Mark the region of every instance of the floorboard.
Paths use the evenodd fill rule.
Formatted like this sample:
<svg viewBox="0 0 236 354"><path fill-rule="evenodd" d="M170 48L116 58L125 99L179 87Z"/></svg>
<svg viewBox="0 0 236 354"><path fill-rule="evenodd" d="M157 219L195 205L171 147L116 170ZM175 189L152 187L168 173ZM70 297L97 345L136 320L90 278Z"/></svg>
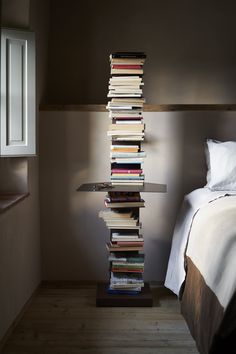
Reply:
<svg viewBox="0 0 236 354"><path fill-rule="evenodd" d="M198 354L195 344L180 313L179 304L177 298L164 288L158 287L153 287L154 308L95 308L96 286L88 286L78 288L65 289L61 288L41 288L32 301L30 306L8 340L2 352L4 354L15 354L19 353L30 354L136 354Z"/></svg>

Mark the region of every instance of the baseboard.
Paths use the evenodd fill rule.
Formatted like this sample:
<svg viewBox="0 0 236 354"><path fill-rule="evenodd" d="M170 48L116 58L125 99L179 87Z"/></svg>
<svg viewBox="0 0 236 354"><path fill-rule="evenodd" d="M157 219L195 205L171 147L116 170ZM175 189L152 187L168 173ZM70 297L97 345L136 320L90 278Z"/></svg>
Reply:
<svg viewBox="0 0 236 354"><path fill-rule="evenodd" d="M164 287L164 281L150 281L149 283L151 287Z"/></svg>
<svg viewBox="0 0 236 354"><path fill-rule="evenodd" d="M47 281L43 280L41 283L40 287L43 288L53 288L64 289L62 288L69 289L85 287L92 287L96 286L97 282L97 281L87 281L85 280L81 281L77 280L75 281L59 280L51 280Z"/></svg>
<svg viewBox="0 0 236 354"><path fill-rule="evenodd" d="M1 353L7 341L18 324L24 315L31 303L33 299L39 290L40 286L41 288L41 283L39 283L39 284L33 292L29 299L27 301L24 305L19 313L16 317L15 319L8 329L3 337L0 341L0 353Z"/></svg>

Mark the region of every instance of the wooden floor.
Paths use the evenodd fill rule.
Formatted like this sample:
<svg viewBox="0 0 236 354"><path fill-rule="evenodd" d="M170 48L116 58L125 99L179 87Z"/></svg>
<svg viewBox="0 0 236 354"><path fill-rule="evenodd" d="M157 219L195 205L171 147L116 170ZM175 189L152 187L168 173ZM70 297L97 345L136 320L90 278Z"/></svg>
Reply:
<svg viewBox="0 0 236 354"><path fill-rule="evenodd" d="M152 288L154 299L154 308L95 308L95 286L66 289L58 288L41 288L3 349L2 353L7 354L23 353L28 354L107 354L194 354L198 352L179 310L178 300L164 288Z"/></svg>

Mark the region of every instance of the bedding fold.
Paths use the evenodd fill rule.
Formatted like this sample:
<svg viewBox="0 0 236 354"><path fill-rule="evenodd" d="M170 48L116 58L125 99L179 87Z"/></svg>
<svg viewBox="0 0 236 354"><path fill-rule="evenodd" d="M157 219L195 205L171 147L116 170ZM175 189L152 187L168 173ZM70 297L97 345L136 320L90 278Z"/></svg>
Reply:
<svg viewBox="0 0 236 354"><path fill-rule="evenodd" d="M181 288L183 285L186 277L185 260L185 255L188 255L196 260L197 254L199 255L197 262L199 262L199 258L202 253L201 243L203 245L203 239L199 238L204 236L205 229L201 230L201 235L195 237L195 243L189 242L189 236L192 229L193 220L195 219L200 209L204 208L210 203L225 196L228 201L228 197L236 195L236 191L212 191L207 188L200 188L192 192L185 197L176 224L174 231L171 250L165 282L165 286L171 290L180 297L181 293ZM212 257L212 261L216 262L216 258L214 256L222 245L222 234L218 236L217 243L220 247L215 247L213 252L214 236L211 236L211 240L208 244L205 244L205 248L212 249L211 255L205 255L205 262L209 264L210 260L208 257ZM218 287L213 285L213 283L218 284L218 273L216 273L214 282L208 280L212 277L208 275L203 276L209 282L208 286L213 286L213 292ZM229 244L224 246L224 254L227 250ZM235 243L235 240L232 236L230 243ZM196 243L200 245L197 252ZM234 199L233 203L236 207L236 200ZM213 221L216 215L213 215L212 217ZM223 233L224 233L224 230L218 230ZM208 242L204 238L204 243ZM208 222L206 217L207 224L211 224ZM221 258L224 257L222 253ZM218 262L220 261L218 257Z"/></svg>

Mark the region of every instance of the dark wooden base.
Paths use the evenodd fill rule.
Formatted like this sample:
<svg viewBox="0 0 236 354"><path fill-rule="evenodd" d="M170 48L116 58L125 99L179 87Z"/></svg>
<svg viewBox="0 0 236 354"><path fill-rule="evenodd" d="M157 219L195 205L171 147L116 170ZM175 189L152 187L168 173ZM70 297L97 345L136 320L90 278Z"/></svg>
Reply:
<svg viewBox="0 0 236 354"><path fill-rule="evenodd" d="M153 305L153 301L152 296L149 285L150 284L146 283L140 294L134 295L128 295L124 294L120 295L112 294L108 294L107 291L108 284L106 283L98 283L97 287L96 302L96 306L99 307L152 307Z"/></svg>

